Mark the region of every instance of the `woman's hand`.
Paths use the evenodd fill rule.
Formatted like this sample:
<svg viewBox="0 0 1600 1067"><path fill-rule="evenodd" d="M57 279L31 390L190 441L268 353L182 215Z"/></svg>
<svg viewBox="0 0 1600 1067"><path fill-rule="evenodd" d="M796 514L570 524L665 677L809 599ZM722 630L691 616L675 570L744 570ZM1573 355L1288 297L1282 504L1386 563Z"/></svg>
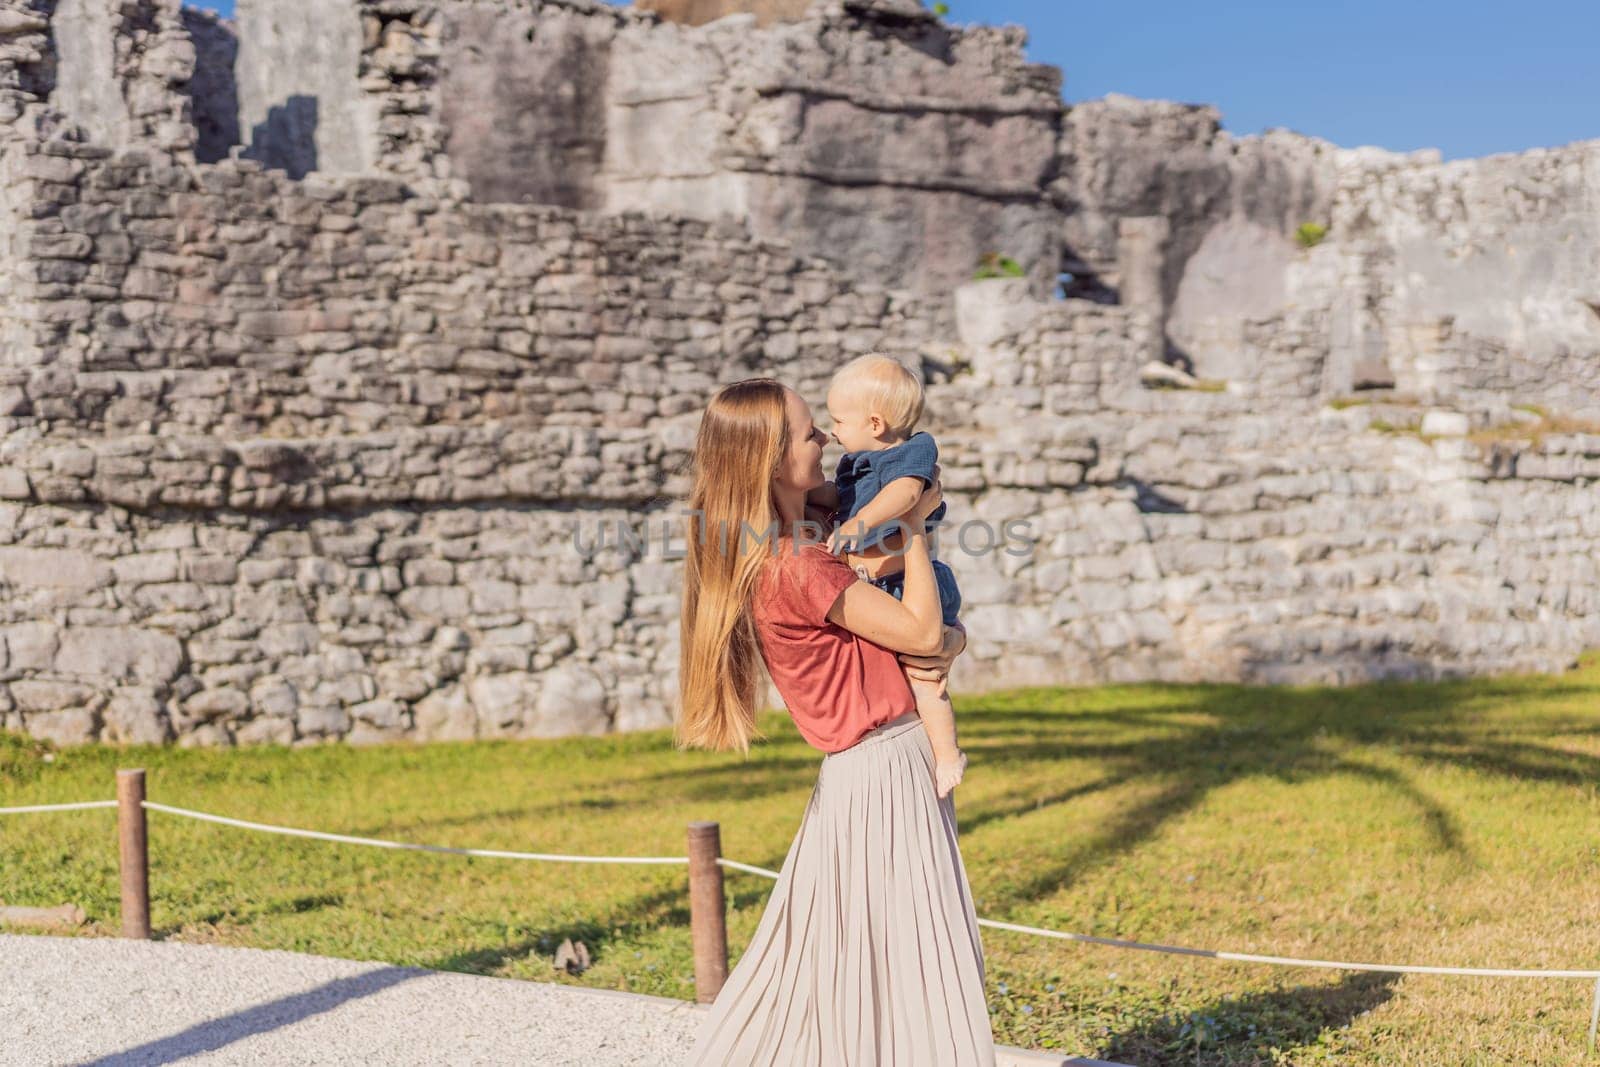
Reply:
<svg viewBox="0 0 1600 1067"><path fill-rule="evenodd" d="M867 531L867 527L858 517L835 526L829 538L828 546L830 552L836 555L849 548L853 547L856 543Z"/></svg>
<svg viewBox="0 0 1600 1067"><path fill-rule="evenodd" d="M907 675L913 679L940 682L940 696L947 694L948 672L953 660L965 650L967 641L965 629L959 625L944 627L941 651L933 656L917 656L901 653L898 658L905 667Z"/></svg>

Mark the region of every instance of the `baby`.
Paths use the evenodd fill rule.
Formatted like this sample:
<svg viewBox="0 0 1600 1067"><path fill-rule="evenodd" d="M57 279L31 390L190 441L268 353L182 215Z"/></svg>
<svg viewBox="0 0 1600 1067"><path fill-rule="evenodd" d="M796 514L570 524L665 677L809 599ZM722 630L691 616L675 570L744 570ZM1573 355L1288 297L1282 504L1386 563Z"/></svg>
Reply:
<svg viewBox="0 0 1600 1067"><path fill-rule="evenodd" d="M897 360L882 354L868 354L851 361L834 374L826 401L835 439L847 450L838 465L835 481L812 491L807 501L834 512L839 524L830 542L831 551L845 550L874 564L858 563L856 573L901 600L903 589L903 541L894 520L902 520L932 479L939 451L933 438L924 431L913 431L923 412L924 394L920 380ZM957 746L953 709L946 684L907 678L925 724L935 758L936 795L942 799L961 782L968 758ZM945 626L955 626L962 598L951 569L937 558L932 562ZM931 532L947 511L943 501L928 517L926 528Z"/></svg>

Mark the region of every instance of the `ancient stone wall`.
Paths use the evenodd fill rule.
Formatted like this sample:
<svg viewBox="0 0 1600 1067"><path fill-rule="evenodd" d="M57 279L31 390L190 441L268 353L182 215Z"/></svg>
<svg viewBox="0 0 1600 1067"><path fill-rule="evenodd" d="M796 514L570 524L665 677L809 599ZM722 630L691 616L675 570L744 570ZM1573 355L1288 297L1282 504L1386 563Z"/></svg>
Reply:
<svg viewBox="0 0 1600 1067"><path fill-rule="evenodd" d="M195 167L137 151L15 154L35 269L24 316L55 361L8 374L0 530L4 723L50 738L237 743L539 735L656 726L671 720L679 570L662 540L685 488L681 470L701 404L721 380L777 372L818 401L828 372L849 354L877 346L929 361L929 427L941 438L954 519L943 553L961 575L974 642L963 685L1155 677L1320 680L1559 665L1597 637L1588 571L1600 532L1581 487L1600 474L1600 438L1565 435L1512 459L1475 458L1464 443L1362 431L1362 410L1253 413L1248 397L1141 389L1137 361L1156 326L1141 310L1080 301L1040 305L1006 282L975 286L980 321L949 342L927 336L914 302L861 289L825 266L710 223L439 203L386 179L291 181L247 161ZM1033 552L989 551L973 520L1025 522ZM620 544L618 523L643 543Z"/></svg>
<svg viewBox="0 0 1600 1067"><path fill-rule="evenodd" d="M764 358L780 359L803 380L818 380L824 362L913 333L913 304L903 297L853 286L823 264L751 239L734 227L690 220L575 214L550 208L470 205L417 195L396 180L373 178L295 182L245 161L193 168L150 153L57 143L21 145L8 159L10 190L20 200L17 236L29 253L16 307L50 364L14 378L22 407L49 434L295 436L491 425L503 430L585 425L637 429L659 414L681 414L674 389L703 390L719 375Z"/></svg>
<svg viewBox="0 0 1600 1067"><path fill-rule="evenodd" d="M1323 368L1310 391L1330 399L1376 384L1428 400L1532 404L1592 421L1600 412L1600 316L1593 290L1600 245L1600 142L1444 164L1433 150L1407 154L1339 147L1284 131L1237 139L1223 132L1216 109L1115 97L1073 107L1064 125L1062 174L1053 191L1064 208L1069 265L1092 279L1083 295L1120 288L1119 224L1136 215L1167 219L1160 314L1172 359L1239 392L1273 392L1303 361L1280 362L1253 337L1306 332L1307 343L1323 352ZM1314 248L1301 247L1294 234L1306 222L1327 231Z"/></svg>
<svg viewBox="0 0 1600 1067"><path fill-rule="evenodd" d="M1516 401L1589 418L1600 401L1592 371L1600 333L1594 285L1594 144L1442 166L1435 154L1348 150L1280 129L1255 138L1228 135L1215 108L1117 97L1065 107L1057 71L1025 62L1018 28L954 27L903 0L835 0L687 26L595 0L242 0L237 30L186 16L201 54L184 98L181 62L133 61L146 52L122 44L129 18L107 0L75 0L56 21L55 103L99 132L96 107L127 110L123 98L194 102L206 160L224 158L229 92L236 151L296 176L313 171L394 176L442 197L620 212L642 211L730 221L823 258L862 283L915 290L938 327L951 329L949 295L990 251L1022 262L1035 297L1048 296L1062 270L1066 296L1107 302L1142 300L1162 330L1152 356L1244 393L1307 392L1331 397L1385 385L1430 399L1517 392ZM85 102L77 55L87 49L127 53L105 105ZM1279 363L1255 338L1319 328L1305 343L1322 351L1315 381L1295 380L1310 362L1302 351ZM1130 232L1136 259L1155 258L1155 289L1124 286ZM1308 253L1294 236L1305 222L1326 227L1324 242ZM144 0L141 18L172 20L173 0ZM167 30L153 56L183 49ZM1129 222L1160 219L1160 234Z"/></svg>
<svg viewBox="0 0 1600 1067"><path fill-rule="evenodd" d="M875 347L914 355L918 319L908 298L856 287L821 264L716 223L438 202L387 178L291 180L248 160L196 166L150 152L24 141L3 159L26 269L11 306L37 360L16 359L0 377L6 417L0 421L0 571L5 725L65 741L182 739L198 743L549 734L662 725L669 720L678 581L670 562L580 551L604 530L669 520L699 408L728 376L774 372L815 394L840 359Z"/></svg>
<svg viewBox="0 0 1600 1067"><path fill-rule="evenodd" d="M48 4L0 1L0 726L72 743L93 738L211 744L549 735L663 726L673 714L684 466L702 405L720 383L770 372L819 404L831 370L860 351L886 349L923 368L951 509L940 551L960 576L972 640L955 688L1150 678L1314 682L1562 667L1599 643L1600 435L1582 419L1597 365L1587 339L1595 177L1592 146L1461 165L1334 148L1286 133L1233 141L1206 109L1115 100L1062 112L1052 75L1022 63L1017 33L954 30L893 2L828 4L760 31L738 16L693 29L580 0L375 0L310 8L242 4L237 27L149 2L115 8L154 25L116 68L115 97L71 110L58 63L114 19L48 20ZM960 286L975 251L1012 235L1082 268L1077 299L1047 300L1038 277ZM327 85L268 59L322 20L324 41L356 64L350 80ZM315 96L318 120L266 139L212 98L232 85L240 115ZM487 107L489 79L530 55L540 59L505 91L529 126ZM1200 389L1150 389L1147 363L1192 359ZM175 58L162 43L186 25L199 45L187 83ZM1330 236L1307 250L1288 234L1322 212ZM147 100L145 133L103 122ZM1397 387L1349 396L1359 377L1382 373ZM271 30L273 9L309 16L298 29ZM169 128L185 107L199 131L187 139Z"/></svg>
<svg viewBox="0 0 1600 1067"><path fill-rule="evenodd" d="M814 0L636 0L634 7L659 13L666 20L692 25L700 25L734 14L754 14L761 26L779 20L792 20L803 18Z"/></svg>
<svg viewBox="0 0 1600 1067"><path fill-rule="evenodd" d="M62 442L28 436L23 418L7 434L5 502L0 509L0 581L6 585L4 723L48 737L232 743L547 735L662 726L671 716L679 568L664 540L683 490L681 467L707 381L685 388L684 410L634 432L583 425L548 431L435 432L425 443L394 432L223 442L171 435ZM959 687L1159 678L1313 682L1561 667L1600 639L1594 568L1600 525L1587 488L1600 476L1600 435L1562 435L1511 449L1383 431L1367 408L1257 414L1243 397L1138 389L1122 338L1151 326L1124 310L1086 305L1076 317L1052 311L1017 334L1009 379L975 368L930 386L927 424L941 440L953 521L940 550L960 575L973 641ZM995 547L991 531L1021 522L1023 538ZM679 308L691 336L701 321L692 300ZM518 451L519 436L545 449L531 458ZM815 402L822 382L799 376ZM641 543L623 545L619 524Z"/></svg>
<svg viewBox="0 0 1600 1067"><path fill-rule="evenodd" d="M363 12L354 4L331 4L323 0L239 0L236 12L237 54L233 65L241 145L247 146L244 155L281 167L293 178L315 171L332 174L365 174L375 165L377 152L377 99L357 77L368 41Z"/></svg>
<svg viewBox="0 0 1600 1067"><path fill-rule="evenodd" d="M131 0L115 4L102 0L52 0L50 25L54 57L52 98L56 106L102 144L119 147L145 143L172 152L188 152L196 137L187 95L183 90L194 70L195 50L181 16L179 0Z"/></svg>
<svg viewBox="0 0 1600 1067"><path fill-rule="evenodd" d="M1351 168L1342 181L1331 221L1343 245L1363 255L1367 274L1378 278L1381 297L1377 317L1398 388L1430 396L1498 397L1600 419L1600 218L1600 141L1561 148L1448 163L1382 160Z"/></svg>
<svg viewBox="0 0 1600 1067"><path fill-rule="evenodd" d="M237 66L239 47L236 23L211 11L184 7L181 12L184 25L194 46L196 58L194 71L187 85L191 113L195 127L195 158L202 162L215 162L229 157L234 147L241 145Z"/></svg>
<svg viewBox="0 0 1600 1067"><path fill-rule="evenodd" d="M1053 285L1060 257L1052 232L1057 216L1042 195L1054 173L1061 105L1058 72L1023 62L1020 30L953 29L914 5L854 3L816 6L804 19L758 28L755 14L730 16L700 29L660 23L629 9L564 0L484 0L440 10L443 32L435 102L454 176L469 182L473 199L624 211L649 210L741 221L756 235L787 240L804 253L824 255L864 282L940 294L968 279L983 253L1001 251L1025 262L1040 295Z"/></svg>
<svg viewBox="0 0 1600 1067"><path fill-rule="evenodd" d="M1600 516L1592 490L1600 471L1600 433L1472 434L1492 421L1493 410L1431 411L1390 401L1339 407L1283 391L1265 411L1258 396L1139 388L1128 355L1155 325L1142 313L1069 304L1013 310L1009 323L991 310L962 321L971 371L931 391L930 411L962 411L961 428L947 436L956 460L945 481L962 493L952 523L1024 516L1039 539L1032 555L945 553L962 580L965 619L974 632L968 684L989 685L1161 678L1341 683L1379 677L1424 677L1502 670L1560 670L1600 637L1600 600L1592 593Z"/></svg>
<svg viewBox="0 0 1600 1067"><path fill-rule="evenodd" d="M532 203L591 210L605 206L605 189L601 173L608 143L606 114L613 39L626 16L523 3L475 4L452 13L444 42L439 86L442 122L449 135L445 147L455 173L469 181L473 198L481 202ZM659 136L670 140L676 131L663 128Z"/></svg>

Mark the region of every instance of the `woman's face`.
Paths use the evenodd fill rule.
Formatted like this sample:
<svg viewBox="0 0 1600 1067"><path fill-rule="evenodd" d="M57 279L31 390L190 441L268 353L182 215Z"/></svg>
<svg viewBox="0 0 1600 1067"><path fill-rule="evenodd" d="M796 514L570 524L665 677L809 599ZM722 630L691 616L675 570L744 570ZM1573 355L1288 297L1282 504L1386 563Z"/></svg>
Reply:
<svg viewBox="0 0 1600 1067"><path fill-rule="evenodd" d="M775 485L793 491L805 492L822 485L825 480L822 464L822 451L828 437L814 423L809 407L800 395L791 389L785 388L785 411L788 422L790 442L787 455L781 463L774 479Z"/></svg>

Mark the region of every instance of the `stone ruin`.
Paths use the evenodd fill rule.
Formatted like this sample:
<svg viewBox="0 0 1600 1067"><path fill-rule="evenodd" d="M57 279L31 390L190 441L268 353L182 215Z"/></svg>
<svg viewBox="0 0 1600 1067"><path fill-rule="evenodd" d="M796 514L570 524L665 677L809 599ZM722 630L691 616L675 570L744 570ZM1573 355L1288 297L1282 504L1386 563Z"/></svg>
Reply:
<svg viewBox="0 0 1600 1067"><path fill-rule="evenodd" d="M1148 679L1310 683L1564 668L1600 640L1600 504L1600 141L1464 162L1337 146L1284 131L1233 138L1212 108L1118 98L1065 106L1057 70L1025 62L1021 29L955 28L906 0L769 2L722 18L717 3L662 0L646 11L575 0L241 0L232 21L163 0L0 0L0 726L52 740L229 744L537 736L659 728L674 714L679 564L659 534L682 516L686 458L702 405L720 383L773 373L819 404L830 371L855 353L884 349L923 368L951 509L941 552L961 576L971 640L956 689ZM975 531L1025 522L1032 551L999 550ZM984 256L1015 259L1022 276L971 281Z"/></svg>

